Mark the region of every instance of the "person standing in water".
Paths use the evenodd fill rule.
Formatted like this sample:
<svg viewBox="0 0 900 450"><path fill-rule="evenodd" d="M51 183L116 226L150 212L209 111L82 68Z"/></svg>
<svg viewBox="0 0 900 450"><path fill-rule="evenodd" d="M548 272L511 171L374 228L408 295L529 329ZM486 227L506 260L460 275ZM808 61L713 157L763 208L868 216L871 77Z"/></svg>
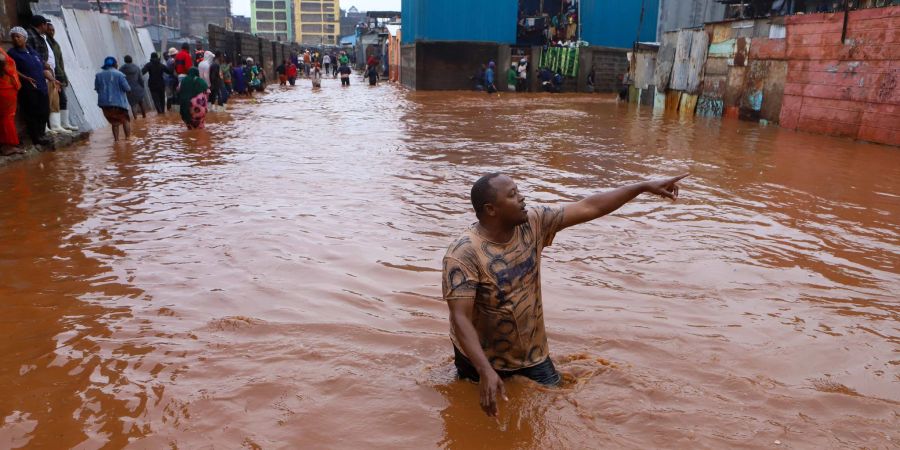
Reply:
<svg viewBox="0 0 900 450"><path fill-rule="evenodd" d="M498 414L497 396L506 397L503 379L515 375L523 376L544 385L555 386L560 384L561 378L549 356L549 348L544 326L541 292L540 267L542 249L551 245L557 232L569 227L596 219L611 213L643 193L650 193L676 201L679 193L679 181L688 175L636 183L606 192L592 195L574 203L526 208L525 199L512 179L500 172L482 176L471 188L471 202L478 220L450 245L443 259L442 292L450 310L451 340L454 350L454 361L459 377L479 383L481 408L491 417Z"/></svg>
<svg viewBox="0 0 900 450"><path fill-rule="evenodd" d="M178 89L178 98L180 105L180 114L182 119L189 129L203 129L205 126L205 118L207 113L208 103L208 99L207 95L209 87L205 80L201 79L198 68L190 68L187 75L183 80Z"/></svg>
<svg viewBox="0 0 900 450"><path fill-rule="evenodd" d="M317 62L312 64L314 67L311 75L312 85L313 88L320 88L321 86L322 72L320 66L321 65Z"/></svg>
<svg viewBox="0 0 900 450"><path fill-rule="evenodd" d="M161 62L158 54L154 52L151 54L149 63L145 64L141 71L142 74L148 74L148 86L154 106L158 114L164 114L166 107L166 96L165 92L166 86L166 75L172 76L171 71Z"/></svg>
<svg viewBox="0 0 900 450"><path fill-rule="evenodd" d="M137 119L137 113L139 108L143 118L146 118L146 112L144 106L144 99L145 95L143 75L141 69L133 63L133 58L129 55L125 55L124 60L125 64L119 69L125 76L131 89L127 95L128 101L130 105L134 119Z"/></svg>
<svg viewBox="0 0 900 450"><path fill-rule="evenodd" d="M350 76L352 72L351 68L347 64L342 64L339 69L341 81L342 86L350 86Z"/></svg>
<svg viewBox="0 0 900 450"><path fill-rule="evenodd" d="M95 75L95 89L98 94L98 105L102 110L105 117L112 127L114 141L119 142L119 127L121 124L127 140L130 136L131 132L128 100L127 95L131 88L124 74L117 69L118 65L116 59L110 56L106 58L100 72Z"/></svg>

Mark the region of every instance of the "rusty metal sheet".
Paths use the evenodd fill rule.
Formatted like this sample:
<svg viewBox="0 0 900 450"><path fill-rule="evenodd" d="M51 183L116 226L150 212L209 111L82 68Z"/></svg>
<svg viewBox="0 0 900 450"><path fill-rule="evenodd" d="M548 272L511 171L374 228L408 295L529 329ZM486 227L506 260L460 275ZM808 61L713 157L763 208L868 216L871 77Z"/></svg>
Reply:
<svg viewBox="0 0 900 450"><path fill-rule="evenodd" d="M730 71L726 82L725 91L723 98L725 107L738 106L741 98L745 82L746 71L746 67L732 67Z"/></svg>
<svg viewBox="0 0 900 450"><path fill-rule="evenodd" d="M687 92L693 94L699 93L703 70L707 56L708 44L709 37L705 31L692 31L692 41L688 67Z"/></svg>
<svg viewBox="0 0 900 450"><path fill-rule="evenodd" d="M748 67L745 83L740 103L741 111L741 117L752 119L765 119L771 122L779 122L785 81L787 73L787 63L783 61L752 61Z"/></svg>
<svg viewBox="0 0 900 450"><path fill-rule="evenodd" d="M689 70L691 49L693 33L689 30L682 30L678 32L675 56L673 65L673 69L671 78L670 87L672 89L685 91L688 87Z"/></svg>
<svg viewBox="0 0 900 450"><path fill-rule="evenodd" d="M654 75L655 73L657 56L655 52L640 52L635 55L635 64L634 85L641 89L646 89L655 83Z"/></svg>
<svg viewBox="0 0 900 450"><path fill-rule="evenodd" d="M695 112L698 99L698 96L685 93L681 97L679 108L679 113L682 117L693 116Z"/></svg>
<svg viewBox="0 0 900 450"><path fill-rule="evenodd" d="M670 32L664 34L661 40L661 45L657 54L655 71L654 72L654 84L659 92L664 92L669 87L674 61L677 43L678 32Z"/></svg>
<svg viewBox="0 0 900 450"><path fill-rule="evenodd" d="M727 80L727 76L710 76L707 74L704 78L701 87L701 96L706 97L720 99L724 97Z"/></svg>
<svg viewBox="0 0 900 450"><path fill-rule="evenodd" d="M708 54L710 58L733 58L736 51L737 39L729 39L724 41L712 43L709 47Z"/></svg>
<svg viewBox="0 0 900 450"><path fill-rule="evenodd" d="M749 51L751 42L751 38L742 38L737 38L736 43L735 54L733 60L733 66L746 66L749 59Z"/></svg>
<svg viewBox="0 0 900 450"><path fill-rule="evenodd" d="M728 59L726 58L715 58L707 56L706 62L704 70L704 77L715 76L727 76L729 70Z"/></svg>
<svg viewBox="0 0 900 450"><path fill-rule="evenodd" d="M712 37L711 42L716 43L721 43L733 38L734 32L729 22L712 24L707 26L708 31L709 30Z"/></svg>

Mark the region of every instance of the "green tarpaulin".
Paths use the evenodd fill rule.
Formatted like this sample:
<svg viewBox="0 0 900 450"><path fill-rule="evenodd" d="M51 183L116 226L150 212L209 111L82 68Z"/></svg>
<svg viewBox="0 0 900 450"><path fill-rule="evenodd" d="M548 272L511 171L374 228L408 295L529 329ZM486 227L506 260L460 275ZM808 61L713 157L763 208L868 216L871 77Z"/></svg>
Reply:
<svg viewBox="0 0 900 450"><path fill-rule="evenodd" d="M578 72L579 48L554 47L550 47L543 50L541 55L540 64L541 68L546 67L555 72L559 71L563 75L569 77L577 77Z"/></svg>

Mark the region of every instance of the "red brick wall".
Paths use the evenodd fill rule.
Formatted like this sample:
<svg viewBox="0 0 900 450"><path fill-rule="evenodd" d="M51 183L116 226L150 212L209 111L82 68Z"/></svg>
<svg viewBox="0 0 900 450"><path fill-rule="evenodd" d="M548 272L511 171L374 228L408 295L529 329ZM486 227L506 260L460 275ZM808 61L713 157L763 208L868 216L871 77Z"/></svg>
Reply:
<svg viewBox="0 0 900 450"><path fill-rule="evenodd" d="M846 137L900 146L900 6L854 11L850 13L846 44L841 42L844 13L799 15L786 18L787 36L783 55L789 61L780 120L781 125L787 128ZM760 48L761 54L780 59L781 47Z"/></svg>

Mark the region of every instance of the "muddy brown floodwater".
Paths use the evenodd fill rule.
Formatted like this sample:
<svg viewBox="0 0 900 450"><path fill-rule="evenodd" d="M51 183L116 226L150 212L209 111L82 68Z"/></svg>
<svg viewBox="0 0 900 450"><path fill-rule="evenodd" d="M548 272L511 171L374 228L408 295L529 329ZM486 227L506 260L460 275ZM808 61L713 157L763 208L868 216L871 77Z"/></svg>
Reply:
<svg viewBox="0 0 900 450"><path fill-rule="evenodd" d="M207 132L187 132L174 115L139 122L132 142L113 146L108 130L95 133L89 144L0 168L0 447L45 448L512 448L898 448L900 433L900 150L738 122L660 117L604 97L410 92L387 85L371 88L356 80L349 90L328 79L319 93L303 86L235 104L228 113L211 117ZM565 202L628 182L691 171L678 204L644 196L613 215L563 232L543 255L544 309L552 355L567 380L563 388L544 390L524 380L512 380L498 421L487 420L478 405L476 385L455 380L445 303L440 299L440 262L447 246L472 221L467 189L479 175L496 169L512 174L532 204Z"/></svg>

